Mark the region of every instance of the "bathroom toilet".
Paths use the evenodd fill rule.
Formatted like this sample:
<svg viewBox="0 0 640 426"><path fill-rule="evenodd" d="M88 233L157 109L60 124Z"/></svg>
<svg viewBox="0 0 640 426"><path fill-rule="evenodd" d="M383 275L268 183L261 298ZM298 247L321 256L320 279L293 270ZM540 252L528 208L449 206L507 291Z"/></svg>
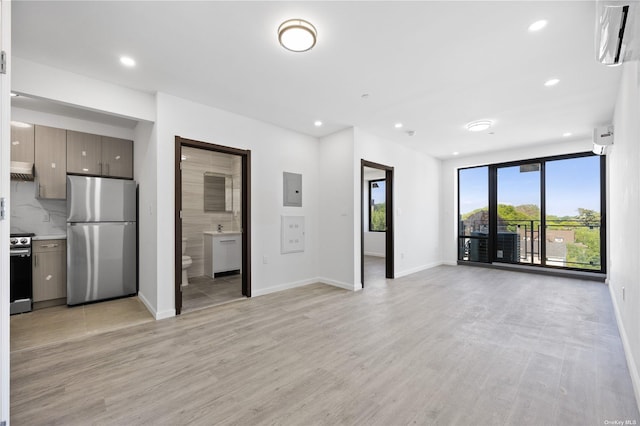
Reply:
<svg viewBox="0 0 640 426"><path fill-rule="evenodd" d="M188 286L188 280L187 269L192 265L192 261L191 257L184 254L187 246L187 238L182 238L182 275L181 286Z"/></svg>

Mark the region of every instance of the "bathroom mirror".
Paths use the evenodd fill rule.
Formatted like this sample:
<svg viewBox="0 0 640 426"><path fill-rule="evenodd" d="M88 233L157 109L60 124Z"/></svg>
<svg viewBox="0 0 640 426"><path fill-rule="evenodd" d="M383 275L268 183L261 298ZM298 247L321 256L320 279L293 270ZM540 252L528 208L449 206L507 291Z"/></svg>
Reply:
<svg viewBox="0 0 640 426"><path fill-rule="evenodd" d="M231 175L227 175L210 172L204 172L204 212L233 212L233 180Z"/></svg>

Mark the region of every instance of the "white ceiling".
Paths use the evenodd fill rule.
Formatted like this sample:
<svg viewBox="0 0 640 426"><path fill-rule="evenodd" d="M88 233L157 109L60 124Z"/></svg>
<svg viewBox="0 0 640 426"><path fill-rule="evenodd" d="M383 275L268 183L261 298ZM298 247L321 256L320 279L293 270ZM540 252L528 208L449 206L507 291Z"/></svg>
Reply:
<svg viewBox="0 0 640 426"><path fill-rule="evenodd" d="M594 61L595 3L578 1L360 2L227 2L13 1L13 55L140 90L165 92L319 137L353 125L384 138L401 142L440 158L450 157L454 151L465 154L579 138L589 138L593 127L610 123L621 70L602 66ZM318 30L317 46L305 54L286 51L277 42L276 28L282 21L293 17L310 20ZM471 133L463 129L466 122L479 119L494 119L495 125L489 132ZM548 19L548 27L537 33L528 33L528 25L539 19ZM123 68L117 59L126 54L137 60L135 69ZM562 81L553 88L542 84L553 76ZM324 126L315 128L314 120L323 120ZM396 121L405 124L401 130L393 128ZM570 138L562 138L564 132L574 133ZM406 130L415 130L415 136L408 136Z"/></svg>

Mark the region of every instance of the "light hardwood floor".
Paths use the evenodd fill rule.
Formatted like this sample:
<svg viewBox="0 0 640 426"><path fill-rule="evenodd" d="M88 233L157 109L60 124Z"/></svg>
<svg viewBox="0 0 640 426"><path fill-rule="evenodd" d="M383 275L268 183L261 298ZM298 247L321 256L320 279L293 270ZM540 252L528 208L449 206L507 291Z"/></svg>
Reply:
<svg viewBox="0 0 640 426"><path fill-rule="evenodd" d="M441 266L403 278L376 282L359 292L349 292L320 283L207 309L172 318L12 354L11 417L13 426L40 424L88 425L277 424L289 425L336 424L402 425L406 424L477 425L603 425L608 420L640 420L607 287L601 283L461 266Z"/></svg>

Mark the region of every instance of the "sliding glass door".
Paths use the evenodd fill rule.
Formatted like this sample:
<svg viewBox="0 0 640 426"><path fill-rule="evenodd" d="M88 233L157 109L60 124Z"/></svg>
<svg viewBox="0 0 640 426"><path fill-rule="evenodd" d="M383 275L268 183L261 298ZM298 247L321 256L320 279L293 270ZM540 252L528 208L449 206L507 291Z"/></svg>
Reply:
<svg viewBox="0 0 640 426"><path fill-rule="evenodd" d="M499 262L540 264L541 190L541 164L536 162L506 167L497 167L497 200L496 243L494 251L494 260Z"/></svg>
<svg viewBox="0 0 640 426"><path fill-rule="evenodd" d="M600 158L594 156L574 158L546 162L546 227L545 231L546 265L594 270L600 270L602 265L601 242L602 214L601 207L602 199L600 189L601 181Z"/></svg>
<svg viewBox="0 0 640 426"><path fill-rule="evenodd" d="M458 259L476 262L488 262L490 254L488 248L489 226L489 167L476 167L475 168L461 169L459 173L459 186L458 251Z"/></svg>
<svg viewBox="0 0 640 426"><path fill-rule="evenodd" d="M605 272L605 207L604 176L605 158L588 153L578 154L462 169L458 171L458 202L459 208L458 261L508 263Z"/></svg>

